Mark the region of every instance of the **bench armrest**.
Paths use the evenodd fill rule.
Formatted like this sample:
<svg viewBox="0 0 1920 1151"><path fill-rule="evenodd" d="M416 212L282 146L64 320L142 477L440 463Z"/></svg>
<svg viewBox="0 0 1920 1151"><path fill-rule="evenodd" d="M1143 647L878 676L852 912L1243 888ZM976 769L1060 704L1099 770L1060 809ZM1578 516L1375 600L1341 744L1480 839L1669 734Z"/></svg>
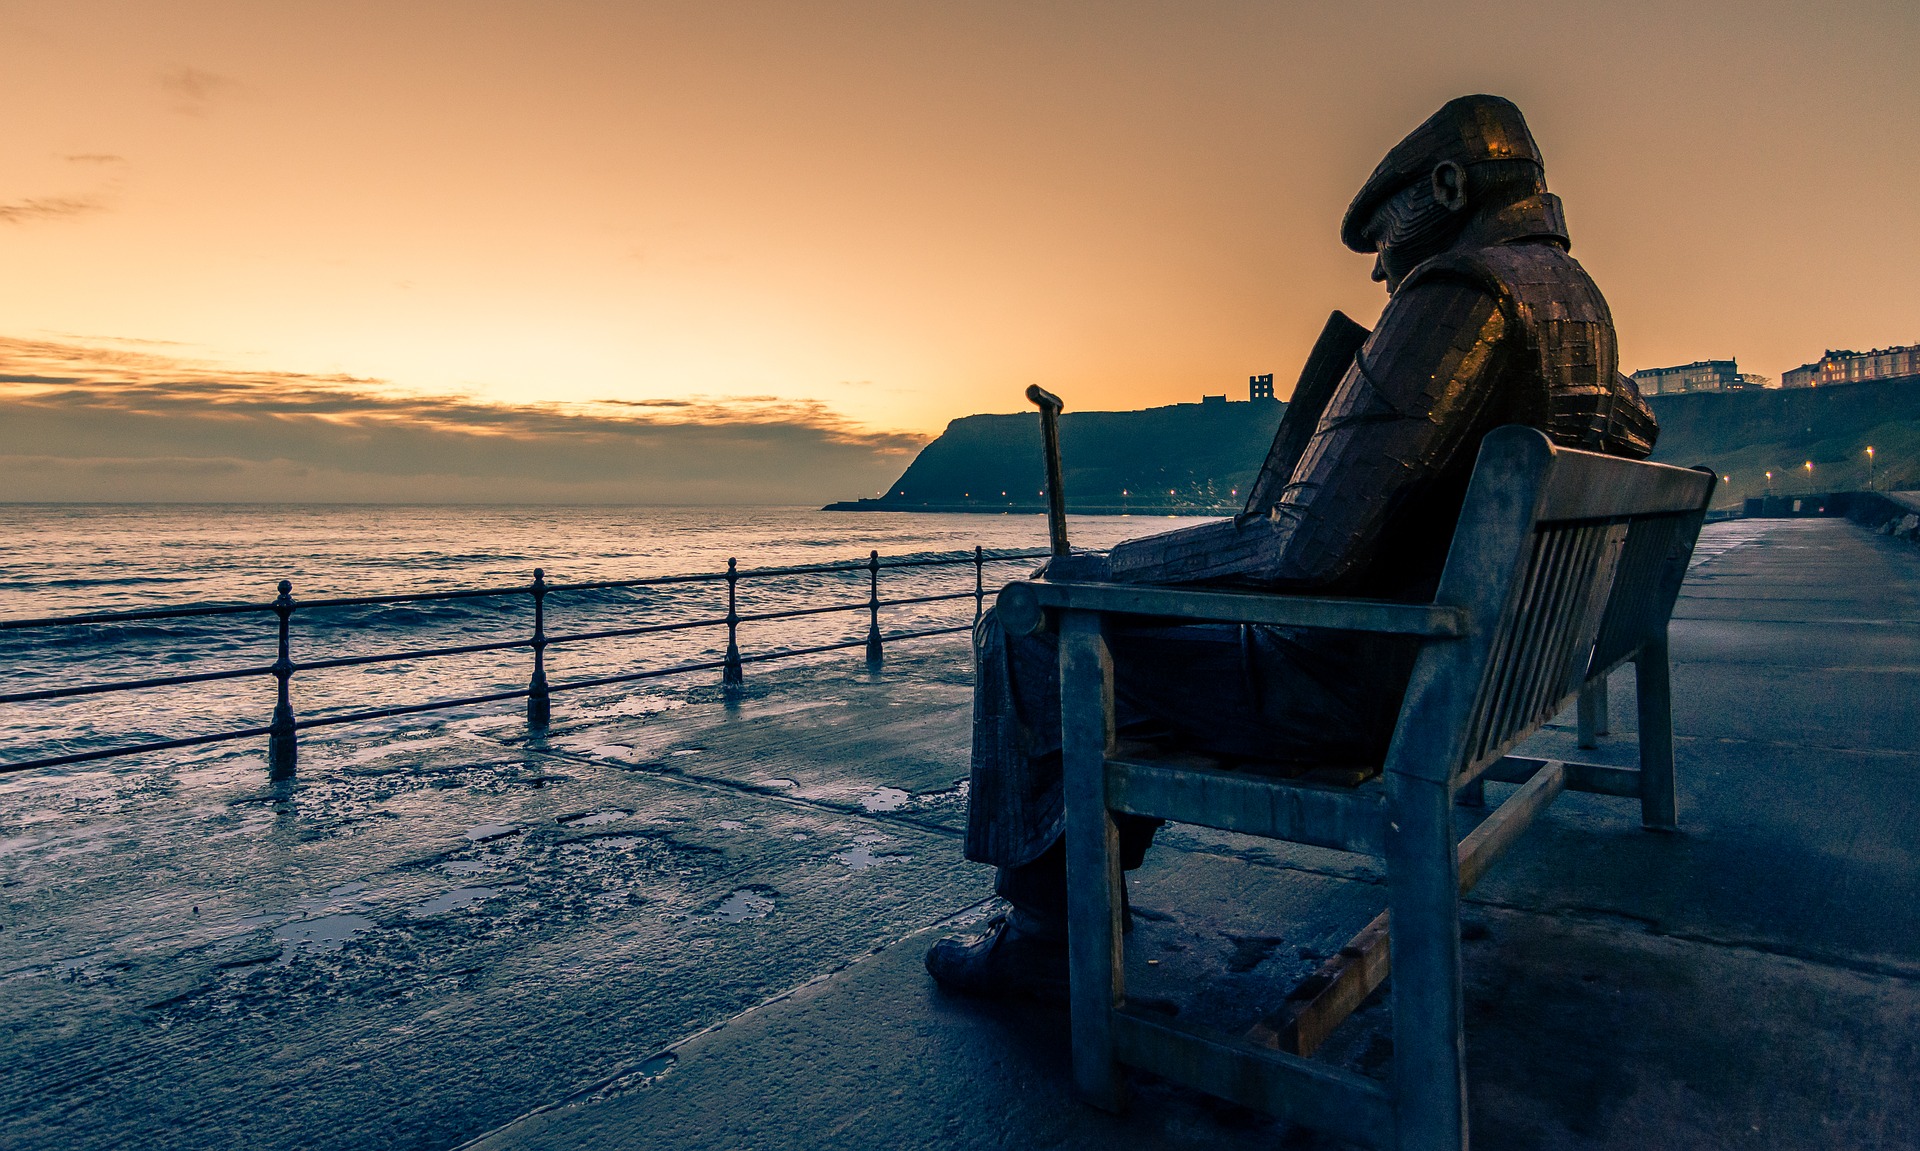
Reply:
<svg viewBox="0 0 1920 1151"><path fill-rule="evenodd" d="M1002 590L996 603L1000 620L1010 634L1023 635L1042 629L1047 611L1080 610L1116 614L1175 618L1197 622L1238 623L1411 635L1443 639L1459 638L1467 633L1467 614L1463 608L1352 598L1300 596L1266 591L1225 591L1178 587L1038 580L1012 582Z"/></svg>

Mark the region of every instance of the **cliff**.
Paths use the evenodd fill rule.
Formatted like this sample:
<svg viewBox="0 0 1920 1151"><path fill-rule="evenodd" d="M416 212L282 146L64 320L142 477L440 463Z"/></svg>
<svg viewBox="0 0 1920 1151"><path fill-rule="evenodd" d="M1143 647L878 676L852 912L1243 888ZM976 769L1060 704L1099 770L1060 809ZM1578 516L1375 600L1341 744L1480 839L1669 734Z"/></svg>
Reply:
<svg viewBox="0 0 1920 1151"><path fill-rule="evenodd" d="M1653 459L1688 466L1705 463L1726 476L1717 505L1766 492L1836 491L1878 487L1920 487L1920 377L1815 388L1685 394L1650 398L1662 429ZM1068 510L1079 513L1226 514L1237 510L1282 418L1284 403L1215 401L1126 412L1066 412L1060 420ZM883 497L832 504L827 510L976 512L1045 510L1038 414L1028 413L959 418L925 448ZM1876 448L1871 467L1864 448Z"/></svg>
<svg viewBox="0 0 1920 1151"><path fill-rule="evenodd" d="M1122 412L1068 411L1059 420L1068 510L1078 513L1137 512L1223 514L1237 509L1277 430L1285 405L1274 401L1215 401ZM958 419L922 451L883 497L831 504L827 510L925 511L1044 511L1044 467L1037 411L1010 415L974 415Z"/></svg>

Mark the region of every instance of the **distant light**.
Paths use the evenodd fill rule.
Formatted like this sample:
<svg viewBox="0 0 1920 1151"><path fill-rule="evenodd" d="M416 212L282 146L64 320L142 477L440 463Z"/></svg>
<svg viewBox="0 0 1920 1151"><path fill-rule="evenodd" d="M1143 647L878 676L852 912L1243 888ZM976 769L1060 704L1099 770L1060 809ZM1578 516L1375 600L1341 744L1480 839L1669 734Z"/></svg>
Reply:
<svg viewBox="0 0 1920 1151"><path fill-rule="evenodd" d="M1723 475L1723 482L1731 483L1731 475Z"/></svg>

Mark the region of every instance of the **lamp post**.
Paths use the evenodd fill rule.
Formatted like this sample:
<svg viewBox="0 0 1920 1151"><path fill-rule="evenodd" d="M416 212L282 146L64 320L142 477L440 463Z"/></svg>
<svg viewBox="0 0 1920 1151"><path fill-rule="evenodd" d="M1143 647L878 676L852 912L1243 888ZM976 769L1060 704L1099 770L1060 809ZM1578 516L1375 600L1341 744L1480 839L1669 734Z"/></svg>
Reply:
<svg viewBox="0 0 1920 1151"><path fill-rule="evenodd" d="M1875 457L1874 448L1869 444L1865 449L1869 467L1869 473L1868 490L1875 490Z"/></svg>
<svg viewBox="0 0 1920 1151"><path fill-rule="evenodd" d="M1765 495L1772 496L1772 486L1773 474L1770 469L1764 472L1766 482L1765 487Z"/></svg>
<svg viewBox="0 0 1920 1151"><path fill-rule="evenodd" d="M1807 492L1810 496L1813 492L1813 464L1810 459L1803 464L1807 479Z"/></svg>

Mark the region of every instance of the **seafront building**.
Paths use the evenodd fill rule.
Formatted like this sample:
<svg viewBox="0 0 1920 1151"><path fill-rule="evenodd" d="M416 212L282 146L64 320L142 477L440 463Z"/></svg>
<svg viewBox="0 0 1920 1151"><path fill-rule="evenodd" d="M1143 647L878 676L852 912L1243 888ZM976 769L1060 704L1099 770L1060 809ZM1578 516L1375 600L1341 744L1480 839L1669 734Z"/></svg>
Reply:
<svg viewBox="0 0 1920 1151"><path fill-rule="evenodd" d="M1920 344L1869 350L1863 353L1850 350L1827 350L1819 360L1802 365L1783 374L1781 382L1784 388L1810 387L1907 377L1920 377Z"/></svg>
<svg viewBox="0 0 1920 1151"><path fill-rule="evenodd" d="M1643 369L1632 373L1631 377L1642 395L1649 396L1694 392L1735 390L1751 386L1738 370L1736 359L1703 360L1684 365Z"/></svg>

